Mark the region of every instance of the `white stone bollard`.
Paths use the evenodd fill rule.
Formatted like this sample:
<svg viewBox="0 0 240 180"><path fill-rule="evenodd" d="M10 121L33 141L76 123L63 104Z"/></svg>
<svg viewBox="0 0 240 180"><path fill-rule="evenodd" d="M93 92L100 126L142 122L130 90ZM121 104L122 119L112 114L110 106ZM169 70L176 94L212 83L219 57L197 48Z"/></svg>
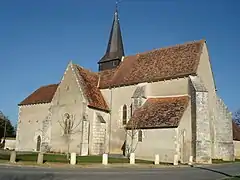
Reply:
<svg viewBox="0 0 240 180"><path fill-rule="evenodd" d="M41 151L39 154L38 152L37 164L43 164L43 153Z"/></svg>
<svg viewBox="0 0 240 180"><path fill-rule="evenodd" d="M159 163L159 155L157 153L155 156L155 165L158 165Z"/></svg>
<svg viewBox="0 0 240 180"><path fill-rule="evenodd" d="M102 157L102 163L103 165L107 165L108 163L108 154L103 154Z"/></svg>
<svg viewBox="0 0 240 180"><path fill-rule="evenodd" d="M70 162L71 165L75 165L76 163L76 153L71 153L71 157Z"/></svg>
<svg viewBox="0 0 240 180"><path fill-rule="evenodd" d="M16 151L11 151L10 158L10 163L16 163Z"/></svg>
<svg viewBox="0 0 240 180"><path fill-rule="evenodd" d="M174 155L174 163L172 164L177 165L178 165L178 155Z"/></svg>
<svg viewBox="0 0 240 180"><path fill-rule="evenodd" d="M193 163L193 156L191 156L189 157L189 161L188 165L192 165Z"/></svg>
<svg viewBox="0 0 240 180"><path fill-rule="evenodd" d="M130 155L130 164L135 164L135 155L136 154L132 153Z"/></svg>

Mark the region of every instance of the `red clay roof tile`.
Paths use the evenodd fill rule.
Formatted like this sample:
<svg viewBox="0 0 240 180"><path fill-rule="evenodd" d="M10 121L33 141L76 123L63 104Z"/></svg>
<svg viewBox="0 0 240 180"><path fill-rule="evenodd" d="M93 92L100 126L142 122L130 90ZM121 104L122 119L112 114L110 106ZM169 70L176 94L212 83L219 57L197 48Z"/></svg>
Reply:
<svg viewBox="0 0 240 180"><path fill-rule="evenodd" d="M53 84L49 85L43 86L38 89L35 91L20 103L18 104L21 105L27 105L34 104L45 103L49 103L51 102L54 95L58 86L58 84Z"/></svg>
<svg viewBox="0 0 240 180"><path fill-rule="evenodd" d="M98 80L98 76L100 76L100 88L105 88L121 86L126 85L130 85L145 82L152 82L161 80L166 79L180 77L185 76L196 73L197 68L199 61L203 43L206 42L202 40L200 41L192 42L165 48L163 48L143 53L132 56L128 56L124 58L123 62L115 69L103 71L98 73L94 73L87 70L83 68L80 68L80 75L82 73L85 84L85 93L86 93L90 103L89 106L91 106L105 110L109 108L108 107L100 91L97 87ZM51 102L53 96L56 90L57 85L50 85L42 87L37 90L23 101L19 104L21 105ZM90 92L86 91L90 90Z"/></svg>
<svg viewBox="0 0 240 180"><path fill-rule="evenodd" d="M163 48L131 56L126 56L114 73L112 72L111 76L108 76L108 73L101 72L100 75L102 76L101 81L105 81L107 79L108 83L101 82L101 88L115 87L120 86L130 85L145 82L152 82L161 80L165 79L169 79L191 75L196 73L200 58L200 53L201 55L203 44L205 43L204 39L199 41L191 42L174 46Z"/></svg>
<svg viewBox="0 0 240 180"><path fill-rule="evenodd" d="M130 129L134 128L135 129L142 128L140 129L149 128L154 128L173 127L177 127L188 105L189 100L189 96L178 96L180 97L176 97L154 98L150 98L145 102L143 106L135 110L132 117L129 121L126 128Z"/></svg>
<svg viewBox="0 0 240 180"><path fill-rule="evenodd" d="M80 82L83 81L81 85L83 86L84 92L89 102L88 106L102 110L107 111L109 111L109 108L104 98L101 93L99 88L96 86L98 86L99 76L97 73L94 73L81 67L77 65L76 66L78 71L80 76L81 76Z"/></svg>

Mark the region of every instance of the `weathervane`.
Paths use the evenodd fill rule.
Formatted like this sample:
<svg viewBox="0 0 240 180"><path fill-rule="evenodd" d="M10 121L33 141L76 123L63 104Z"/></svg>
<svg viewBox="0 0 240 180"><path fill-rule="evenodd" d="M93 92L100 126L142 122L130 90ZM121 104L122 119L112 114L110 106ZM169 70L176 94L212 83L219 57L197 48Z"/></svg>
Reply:
<svg viewBox="0 0 240 180"><path fill-rule="evenodd" d="M118 9L118 1L116 1L115 8L116 13Z"/></svg>
<svg viewBox="0 0 240 180"><path fill-rule="evenodd" d="M117 0L116 3L116 13L118 9L118 4L123 0Z"/></svg>

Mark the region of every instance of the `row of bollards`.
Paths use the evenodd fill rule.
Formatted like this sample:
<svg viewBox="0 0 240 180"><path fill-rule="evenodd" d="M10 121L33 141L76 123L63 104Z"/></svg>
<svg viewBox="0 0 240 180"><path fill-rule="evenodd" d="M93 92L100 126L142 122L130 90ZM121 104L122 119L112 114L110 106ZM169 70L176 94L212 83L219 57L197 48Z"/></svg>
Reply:
<svg viewBox="0 0 240 180"><path fill-rule="evenodd" d="M11 151L10 158L10 163L16 163L16 151ZM43 164L43 153L39 152L41 153L38 153L37 163L39 164Z"/></svg>
<svg viewBox="0 0 240 180"><path fill-rule="evenodd" d="M70 162L71 165L75 165L76 163L77 158L76 153L71 153ZM37 164L43 164L43 159L44 155L41 151L39 154L38 152ZM12 163L16 163L16 151L12 151L10 157L10 162ZM102 163L103 165L107 165L108 163L108 154L103 154L102 157ZM135 155L136 154L132 153L130 155L130 161L129 163L133 165L134 163L135 165ZM156 153L155 158L154 164L156 165L160 164L160 159L158 153L157 155ZM175 154L174 159L173 165L178 165L178 156L176 155ZM188 165L193 165L193 156L190 156Z"/></svg>

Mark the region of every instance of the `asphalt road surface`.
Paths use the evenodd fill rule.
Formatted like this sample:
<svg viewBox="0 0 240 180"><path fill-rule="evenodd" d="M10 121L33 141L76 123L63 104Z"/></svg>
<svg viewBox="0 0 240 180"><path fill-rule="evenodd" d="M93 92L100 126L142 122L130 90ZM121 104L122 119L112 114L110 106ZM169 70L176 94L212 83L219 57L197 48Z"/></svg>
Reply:
<svg viewBox="0 0 240 180"><path fill-rule="evenodd" d="M193 167L171 168L154 168L150 169L130 168L100 168L96 169L90 168L82 169L84 168L67 169L63 169L31 167L26 167L10 166L0 165L0 179L3 180L153 180L204 180L213 180L226 178L240 174L240 164L235 164L221 165L198 167Z"/></svg>

